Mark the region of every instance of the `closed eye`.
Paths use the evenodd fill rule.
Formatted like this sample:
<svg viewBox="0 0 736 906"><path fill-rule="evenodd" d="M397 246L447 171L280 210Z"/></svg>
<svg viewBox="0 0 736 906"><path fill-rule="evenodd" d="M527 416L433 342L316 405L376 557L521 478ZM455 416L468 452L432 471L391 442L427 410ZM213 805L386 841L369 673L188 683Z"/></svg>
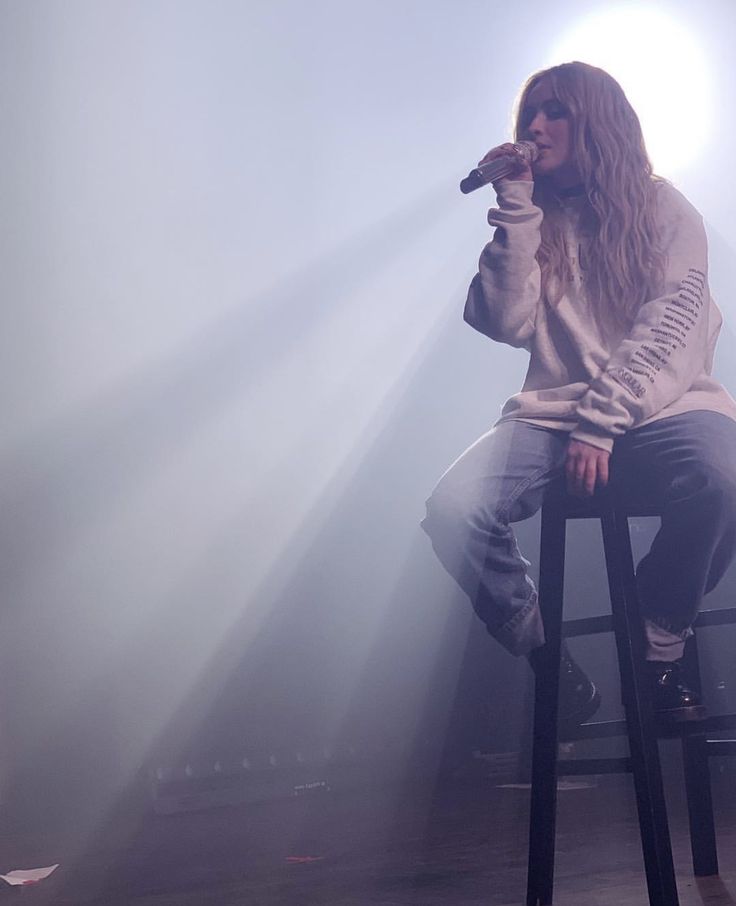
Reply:
<svg viewBox="0 0 736 906"><path fill-rule="evenodd" d="M553 120L569 117L569 111L562 103L557 100L552 100L543 103L542 108L547 118Z"/></svg>
<svg viewBox="0 0 736 906"><path fill-rule="evenodd" d="M537 115L539 111L543 112L547 119L554 120L565 118L569 116L569 109L557 99L552 98L541 103L541 105L534 105L528 104L522 109L520 117L520 124L523 129L527 129Z"/></svg>

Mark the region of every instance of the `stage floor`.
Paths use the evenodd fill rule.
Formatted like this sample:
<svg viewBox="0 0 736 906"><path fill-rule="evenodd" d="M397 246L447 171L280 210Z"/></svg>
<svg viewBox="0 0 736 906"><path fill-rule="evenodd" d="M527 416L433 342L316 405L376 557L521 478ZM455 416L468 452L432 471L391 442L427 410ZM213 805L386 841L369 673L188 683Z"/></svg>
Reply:
<svg viewBox="0 0 736 906"><path fill-rule="evenodd" d="M133 825L101 835L75 864L62 865L52 879L20 892L24 906L39 904L129 906L360 906L364 904L440 906L519 906L525 899L528 789L516 786L499 787L490 779L479 778L438 791L429 783L316 794L310 797L163 817L149 814ZM647 906L647 899L632 787L629 777L615 776L560 783L555 902L569 906ZM721 877L696 880L692 875L682 789L668 778L668 799L681 905L690 906L736 904L736 809L733 774L715 774ZM35 851L24 856L40 865L55 855L36 840ZM13 859L24 859L22 838L15 836ZM1 888L0 899L15 899L17 888Z"/></svg>

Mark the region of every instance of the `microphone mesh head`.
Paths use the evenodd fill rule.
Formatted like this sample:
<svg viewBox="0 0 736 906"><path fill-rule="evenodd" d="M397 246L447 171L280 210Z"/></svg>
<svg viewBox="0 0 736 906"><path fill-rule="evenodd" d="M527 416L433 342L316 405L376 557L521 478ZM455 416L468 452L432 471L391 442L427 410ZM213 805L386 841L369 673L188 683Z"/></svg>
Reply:
<svg viewBox="0 0 736 906"><path fill-rule="evenodd" d="M527 141L521 141L514 144L514 147L517 152L526 162L531 164L537 159L539 152L538 148L533 142Z"/></svg>

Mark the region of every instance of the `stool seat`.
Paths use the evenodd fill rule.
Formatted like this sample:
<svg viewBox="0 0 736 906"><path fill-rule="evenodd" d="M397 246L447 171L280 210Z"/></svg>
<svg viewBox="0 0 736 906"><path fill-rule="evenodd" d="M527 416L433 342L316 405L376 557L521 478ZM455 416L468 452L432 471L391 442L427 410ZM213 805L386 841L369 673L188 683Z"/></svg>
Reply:
<svg viewBox="0 0 736 906"><path fill-rule="evenodd" d="M561 482L552 489L545 503L545 507L557 509L563 514L565 519L602 518L603 514L612 508L616 508L625 517L661 517L662 501L654 496L645 497L638 495L634 499L621 488L613 484L599 489L591 496L579 497L568 494Z"/></svg>

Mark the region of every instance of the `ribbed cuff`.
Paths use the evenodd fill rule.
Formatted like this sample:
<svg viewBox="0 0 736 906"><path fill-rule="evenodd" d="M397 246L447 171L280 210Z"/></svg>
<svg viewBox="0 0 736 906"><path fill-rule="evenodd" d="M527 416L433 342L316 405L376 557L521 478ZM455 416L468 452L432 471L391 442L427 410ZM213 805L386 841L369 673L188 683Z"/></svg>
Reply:
<svg viewBox="0 0 736 906"><path fill-rule="evenodd" d="M570 435L571 439L580 441L596 447L610 453L613 450L614 438L609 435L599 433L593 430L586 429L580 425L572 431Z"/></svg>
<svg viewBox="0 0 736 906"><path fill-rule="evenodd" d="M534 186L534 180L519 180L503 179L498 182L496 195L499 209L503 211L516 211L534 208L532 197ZM489 212L489 221L491 220L494 209Z"/></svg>

